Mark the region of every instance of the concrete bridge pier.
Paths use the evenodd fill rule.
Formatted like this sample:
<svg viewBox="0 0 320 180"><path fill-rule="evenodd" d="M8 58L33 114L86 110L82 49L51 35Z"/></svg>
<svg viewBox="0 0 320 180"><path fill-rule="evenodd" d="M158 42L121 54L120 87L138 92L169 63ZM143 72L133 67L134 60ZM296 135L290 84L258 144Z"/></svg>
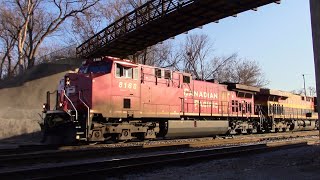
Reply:
<svg viewBox="0 0 320 180"><path fill-rule="evenodd" d="M318 119L320 119L320 0L310 0L311 23L312 29L313 44L314 58L315 73L316 79L317 98L318 98L317 104L318 112ZM320 127L319 129L319 135L320 133Z"/></svg>

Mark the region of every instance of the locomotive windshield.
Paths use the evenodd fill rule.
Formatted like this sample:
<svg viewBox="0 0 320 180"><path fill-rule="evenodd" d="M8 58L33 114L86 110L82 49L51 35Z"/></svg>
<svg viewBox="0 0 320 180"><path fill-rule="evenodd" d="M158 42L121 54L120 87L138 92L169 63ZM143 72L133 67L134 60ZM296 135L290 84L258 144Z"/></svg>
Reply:
<svg viewBox="0 0 320 180"><path fill-rule="evenodd" d="M88 73L101 73L106 74L111 72L111 68L112 64L111 62L94 62L94 63L86 65L82 65L79 69L79 73L87 74Z"/></svg>

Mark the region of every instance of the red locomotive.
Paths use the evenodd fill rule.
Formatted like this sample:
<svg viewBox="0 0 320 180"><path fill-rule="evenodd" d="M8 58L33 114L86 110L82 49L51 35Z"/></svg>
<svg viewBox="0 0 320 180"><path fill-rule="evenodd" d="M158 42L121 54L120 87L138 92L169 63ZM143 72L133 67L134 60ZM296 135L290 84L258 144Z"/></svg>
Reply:
<svg viewBox="0 0 320 180"><path fill-rule="evenodd" d="M45 135L55 135L63 139L88 141L125 140L130 140L134 138L143 139L153 139L157 137L208 136L224 134L254 133L268 131L304 130L315 129L316 117L314 110L314 102L313 98L301 96L243 85L230 83L220 84L214 81L207 81L193 80L190 74L171 70L133 63L129 61L111 57L87 60L79 69L78 73L72 73L66 74L62 85L57 93L55 108L50 110L50 92L47 93L47 102L44 106L45 117L44 122Z"/></svg>

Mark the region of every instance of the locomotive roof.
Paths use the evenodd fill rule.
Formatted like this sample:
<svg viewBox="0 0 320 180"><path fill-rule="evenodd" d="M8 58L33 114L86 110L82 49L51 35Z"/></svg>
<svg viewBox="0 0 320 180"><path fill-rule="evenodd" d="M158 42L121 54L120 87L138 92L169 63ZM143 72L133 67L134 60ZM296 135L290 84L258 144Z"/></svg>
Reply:
<svg viewBox="0 0 320 180"><path fill-rule="evenodd" d="M279 90L275 90L266 88L261 88L260 93L260 94L265 95L271 95L281 97L285 97L289 98L288 97L293 95L293 93L283 91Z"/></svg>
<svg viewBox="0 0 320 180"><path fill-rule="evenodd" d="M260 92L260 88L252 86L245 85L236 83L223 83L221 84L225 84L227 85L229 90L243 91L252 92Z"/></svg>
<svg viewBox="0 0 320 180"><path fill-rule="evenodd" d="M122 59L114 57L109 56L105 56L105 57L98 58L88 59L82 64L85 65L86 65L99 62L104 62L113 61L118 63L124 66L135 67L139 66L137 65L139 64L134 63L131 61L126 59Z"/></svg>
<svg viewBox="0 0 320 180"><path fill-rule="evenodd" d="M265 95L269 95L282 97L286 97L286 98L295 96L304 97L304 95L294 94L294 93L278 90L271 89L265 88L261 88L260 93L260 94ZM311 96L307 96L305 97L316 98L312 96Z"/></svg>
<svg viewBox="0 0 320 180"><path fill-rule="evenodd" d="M161 67L153 66L142 64L134 63L130 60L117 58L115 57L108 56L104 57L105 60L109 60L114 61L121 64L121 65L133 67L141 66L144 67L155 69L155 68L160 69L170 70L171 69ZM181 73L185 75L189 75L189 76L192 74L185 72L183 72L179 71L179 73ZM173 71L173 70L171 71L176 72L178 71Z"/></svg>

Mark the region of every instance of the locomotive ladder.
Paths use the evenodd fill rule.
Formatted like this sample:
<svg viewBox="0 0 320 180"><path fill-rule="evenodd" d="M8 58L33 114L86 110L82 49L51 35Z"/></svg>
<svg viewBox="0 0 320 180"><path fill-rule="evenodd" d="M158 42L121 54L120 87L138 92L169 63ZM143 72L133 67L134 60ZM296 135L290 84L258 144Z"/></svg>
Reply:
<svg viewBox="0 0 320 180"><path fill-rule="evenodd" d="M265 112L261 107L260 105L259 108L259 112L260 124L260 128L261 130L263 126L263 122L266 122L264 121L269 120L268 124L271 120L272 124L271 122L271 127L267 127L269 128L267 129L272 131L273 127L272 127L274 123L274 117L272 116L271 118L267 116L266 116L262 113ZM267 114L266 112L265 114Z"/></svg>
<svg viewBox="0 0 320 180"><path fill-rule="evenodd" d="M76 114L66 112L71 116L72 119L70 120L74 121L78 121L78 112L76 108L70 99L66 94L65 90L61 91L63 92L63 96L67 99L73 108L75 113Z"/></svg>
<svg viewBox="0 0 320 180"><path fill-rule="evenodd" d="M263 110L261 106L262 105L257 105L259 111L259 115L260 123L259 122L260 130L264 129L263 128L263 124L266 120L267 119L265 115L263 114Z"/></svg>
<svg viewBox="0 0 320 180"><path fill-rule="evenodd" d="M263 123L265 120L266 119L261 110L260 108L259 111L259 116L260 120L259 127L260 125L260 130L262 130L263 124Z"/></svg>
<svg viewBox="0 0 320 180"><path fill-rule="evenodd" d="M89 129L90 125L89 127L90 121L90 109L88 105L84 102L85 101L81 99L81 91L79 91L79 99L82 103L87 109L86 123L84 124L86 125L85 128L85 135L84 139L86 140L88 137L89 133Z"/></svg>
<svg viewBox="0 0 320 180"><path fill-rule="evenodd" d="M86 126L84 131L82 125L82 121L79 121L79 115L78 111L73 103L70 98L66 95L65 90L63 90L64 97L68 100L71 105L73 109L74 110L69 113L70 112L66 112L70 115L71 119L72 122L75 123L76 135L77 136L79 136L78 140L86 140L87 135L86 131L87 127ZM80 97L80 91L79 94L79 98L82 103L82 101Z"/></svg>

